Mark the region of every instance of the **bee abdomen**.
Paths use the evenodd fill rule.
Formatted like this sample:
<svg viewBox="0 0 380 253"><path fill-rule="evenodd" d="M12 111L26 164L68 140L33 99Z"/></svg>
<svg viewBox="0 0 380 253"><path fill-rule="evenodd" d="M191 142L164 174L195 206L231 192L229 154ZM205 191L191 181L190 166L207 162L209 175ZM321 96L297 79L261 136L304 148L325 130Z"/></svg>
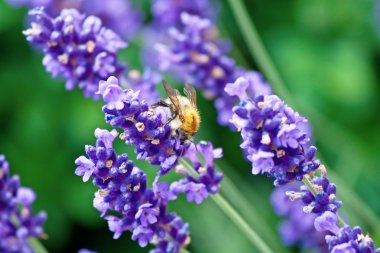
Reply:
<svg viewBox="0 0 380 253"><path fill-rule="evenodd" d="M199 113L196 109L192 108L187 108L184 112L183 114L184 120L182 123L182 125L180 127L181 130L186 133L191 135L195 134L198 130L200 123L200 117Z"/></svg>

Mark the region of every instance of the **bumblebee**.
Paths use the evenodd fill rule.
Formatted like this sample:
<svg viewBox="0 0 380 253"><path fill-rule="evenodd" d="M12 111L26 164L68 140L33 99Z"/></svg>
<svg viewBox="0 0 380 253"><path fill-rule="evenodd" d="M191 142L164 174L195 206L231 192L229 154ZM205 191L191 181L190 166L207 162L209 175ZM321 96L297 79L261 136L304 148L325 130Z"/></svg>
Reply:
<svg viewBox="0 0 380 253"><path fill-rule="evenodd" d="M192 140L192 136L197 133L200 125L201 120L199 112L197 108L197 99L196 92L193 86L189 84L185 84L184 92L186 96L182 96L179 91L171 87L167 82L163 80L162 82L168 98L164 100L161 100L151 106L154 107L161 106L170 108L171 114L171 118L169 118L165 124L169 124L172 130L180 130L183 134L186 139Z"/></svg>

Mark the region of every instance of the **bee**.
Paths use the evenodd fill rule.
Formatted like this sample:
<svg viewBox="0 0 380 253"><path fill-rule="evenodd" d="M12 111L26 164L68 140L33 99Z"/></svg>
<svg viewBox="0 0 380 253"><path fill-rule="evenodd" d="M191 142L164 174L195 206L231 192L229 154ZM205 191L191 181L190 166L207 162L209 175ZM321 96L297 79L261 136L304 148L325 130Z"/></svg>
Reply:
<svg viewBox="0 0 380 253"><path fill-rule="evenodd" d="M185 139L192 140L192 136L197 133L200 125L201 120L199 112L197 108L197 99L196 92L193 86L189 84L185 84L184 92L186 96L182 96L179 91L171 87L167 82L163 80L162 82L165 90L168 97L167 99L158 101L156 104L152 105L154 107L161 106L170 108L171 113L171 117L164 123L170 125L171 129L175 130L179 130L183 134L180 138Z"/></svg>

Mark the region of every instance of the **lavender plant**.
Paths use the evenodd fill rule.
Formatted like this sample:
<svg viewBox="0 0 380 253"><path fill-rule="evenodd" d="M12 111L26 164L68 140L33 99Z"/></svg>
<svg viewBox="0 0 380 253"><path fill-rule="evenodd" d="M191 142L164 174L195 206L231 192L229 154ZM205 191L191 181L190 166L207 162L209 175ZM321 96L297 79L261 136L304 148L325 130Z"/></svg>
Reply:
<svg viewBox="0 0 380 253"><path fill-rule="evenodd" d="M33 213L32 206L36 198L36 194L31 188L20 186L20 180L17 175L11 176L8 161L6 160L4 155L0 155L0 236L0 252L9 253L26 252L34 252L30 241L39 238L46 238L42 227L47 217L46 213L42 211L36 214Z"/></svg>
<svg viewBox="0 0 380 253"><path fill-rule="evenodd" d="M75 173L86 181L92 179L93 184L100 189L95 193L94 204L108 224L116 240L126 231L132 232L132 237L143 248L150 243L154 245L153 253L179 252L187 246L190 240L189 227L175 212L169 212L168 204L176 199L179 194L184 193L188 201L201 204L210 194L254 242L262 243L260 239L218 193L223 176L215 167L214 160L222 156L221 149L214 149L211 143L192 144L167 123L173 116L170 108L152 106L160 97L155 87L162 77L149 67L142 72L130 69L125 76L125 67L117 61L118 51L128 45L116 34L127 28L115 28L115 24L108 23L116 32L104 27L102 20L107 20L110 14L102 15L104 10L99 3L86 4L86 0L80 6L100 16L87 16L74 9L63 9L57 17L53 18L42 8L33 9L29 14L36 20L29 29L24 32L29 42L42 47L45 55L43 62L48 72L65 79L67 89L72 89L77 85L84 91L84 95L95 99L102 97L104 101L103 111L107 123L116 130L95 129L96 145L85 147L86 155L80 157L74 162L78 166ZM212 21L215 16L208 1L169 1L155 0L152 8L155 25L168 30L169 40L154 45L158 53L159 71L172 73L179 80L192 83L203 92L205 97L214 100L219 113L218 120L221 125L233 124L241 134L243 141L241 146L247 159L252 163L252 174L265 174L274 178L274 186L287 185L295 181L301 181L305 184L284 194L299 205L277 207L282 215L290 216L287 229L298 221L308 224L299 231L313 236L299 239L298 235L287 235L289 243L299 240L305 241L316 238L314 242L306 245L327 247L329 252L379 252L369 235L364 235L359 227L351 228L339 215L338 211L342 204L336 197L336 186L329 181L323 165L315 158L317 149L312 145L308 122L277 96L271 94L271 87L264 80L260 73L246 70L236 65L224 43L218 38ZM128 154L117 155L113 143L118 136L126 145L133 146L138 160L144 160L157 168L156 178L150 187L147 181L145 171L136 167ZM171 172L179 174L182 178L173 182L166 182L164 176ZM264 252L271 252L264 242L259 248ZM326 235L324 244L320 242L321 235ZM285 197L283 193L278 193L276 199ZM134 22L127 27L134 31ZM120 20L122 15L110 15ZM128 10L121 7L123 15Z"/></svg>
<svg viewBox="0 0 380 253"><path fill-rule="evenodd" d="M380 248L375 249L373 241L368 235L364 235L359 227L352 228L344 222L337 212L342 203L336 199L336 186L328 181L325 167L315 158L316 148L310 145L310 138L303 125L307 120L294 111L275 95L260 95L253 97L247 93L247 87L242 87L239 80L228 85L225 90L232 95L239 94L240 103L233 108L234 113L232 121L241 134L243 140L241 147L244 151L248 160L252 163L252 174L264 173L274 178L274 185L283 185L296 180L305 183L296 191L289 191L285 193L292 200L301 199L303 203L303 212L312 213L318 215L314 220L314 226L317 231L327 233L325 238L330 252L380 252ZM321 175L316 177L316 169Z"/></svg>

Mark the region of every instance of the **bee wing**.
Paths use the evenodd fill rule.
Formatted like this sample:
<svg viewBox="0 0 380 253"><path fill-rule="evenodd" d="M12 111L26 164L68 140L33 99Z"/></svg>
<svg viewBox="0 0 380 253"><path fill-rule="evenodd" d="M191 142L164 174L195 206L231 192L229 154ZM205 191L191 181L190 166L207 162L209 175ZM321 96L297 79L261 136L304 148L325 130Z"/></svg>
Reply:
<svg viewBox="0 0 380 253"><path fill-rule="evenodd" d="M180 95L178 91L170 86L164 79L162 82L165 89L167 95L170 100L178 113L179 117L181 121L184 121L184 118L181 110L179 98Z"/></svg>
<svg viewBox="0 0 380 253"><path fill-rule="evenodd" d="M184 92L186 96L190 101L193 107L196 108L197 108L197 98L196 91L192 85L190 84L186 84L184 90Z"/></svg>

